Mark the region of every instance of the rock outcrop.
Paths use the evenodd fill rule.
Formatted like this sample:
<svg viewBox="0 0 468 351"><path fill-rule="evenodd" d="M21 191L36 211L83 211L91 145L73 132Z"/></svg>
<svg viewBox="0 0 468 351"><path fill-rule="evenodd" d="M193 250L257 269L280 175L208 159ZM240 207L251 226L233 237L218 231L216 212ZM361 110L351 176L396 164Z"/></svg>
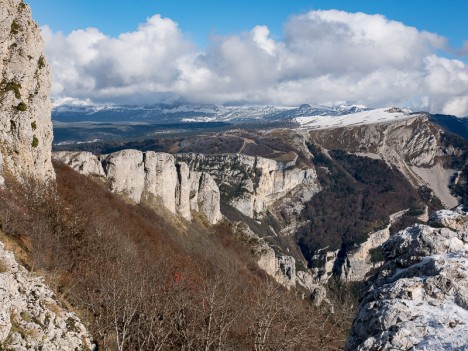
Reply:
<svg viewBox="0 0 468 351"><path fill-rule="evenodd" d="M4 245L0 242L0 350L48 350L52 351L75 350L92 350L94 346L86 329L75 314L68 312L58 303L53 293L44 283L42 279L31 274L23 267L17 263L12 253L5 250Z"/></svg>
<svg viewBox="0 0 468 351"><path fill-rule="evenodd" d="M31 9L21 0L2 0L0 8L0 182L3 182L5 173L9 173L17 179L27 175L45 181L55 177L51 161L51 148L53 136L51 118L51 105L49 95L51 83L51 76L49 68L43 54L43 46L39 26L31 19Z"/></svg>
<svg viewBox="0 0 468 351"><path fill-rule="evenodd" d="M380 267L383 263L384 257L381 257L381 245L387 241L390 237L390 228L394 222L403 216L408 211L404 210L396 213L390 216L390 220L387 226L383 229L370 234L367 240L356 248L347 253L345 258L340 267L337 267L340 272L340 276L341 280L347 282L358 281L365 281L368 273L373 269Z"/></svg>
<svg viewBox="0 0 468 351"><path fill-rule="evenodd" d="M288 288L295 287L296 285L296 263L294 257L278 253L267 243L265 239L261 238L251 230L249 226L241 222L235 223L235 230L242 238L244 240L248 241L251 246L252 252L256 257L258 266L275 279L280 284Z"/></svg>
<svg viewBox="0 0 468 351"><path fill-rule="evenodd" d="M122 195L137 203L160 203L171 212L179 215L188 220L192 220L192 211L201 212L211 224L215 224L222 219L220 208L220 193L218 187L213 179L208 173L192 171L185 163L176 161L174 156L165 153L147 152L142 152L135 150L123 150L109 155L96 156L88 152L62 152L54 153L54 158L67 164L82 174L89 175L101 178L107 182L111 191Z"/></svg>
<svg viewBox="0 0 468 351"><path fill-rule="evenodd" d="M253 254L256 256L258 266L279 283L289 289L293 288L300 287L308 291L313 302L318 306L326 297L326 290L324 286L318 282L314 276L309 272L300 270L296 270L296 259L291 256L275 252L275 250L269 245L265 239L261 238L255 233L245 223L239 222L235 226L235 231L241 235L242 239L248 241L251 246Z"/></svg>
<svg viewBox="0 0 468 351"><path fill-rule="evenodd" d="M457 199L450 193L449 186L450 177L457 171L449 169L445 169L441 159L447 152L442 145L441 140L442 131L430 122L428 114L416 114L410 118L402 120L369 125L353 126L310 131L309 136L311 140L328 150L340 149L359 155L383 160L393 167L397 167L408 179L414 186L427 186L432 189L437 197L445 204L446 208L452 208L458 204Z"/></svg>
<svg viewBox="0 0 468 351"><path fill-rule="evenodd" d="M6 174L19 181L29 177L45 182L53 180L55 176L51 160L52 131L50 98L51 74L42 52L43 46L38 25L32 20L30 7L21 0L0 0L0 186L4 186ZM29 272L16 262L13 254L4 249L4 245L0 242L0 350L54 350L58 351L93 350L89 334L78 318L60 305L52 292L44 283L42 279Z"/></svg>
<svg viewBox="0 0 468 351"><path fill-rule="evenodd" d="M312 168L302 169L295 167L296 161L288 162L278 162L267 158L247 156L242 154L220 154L214 155L192 154L178 154L175 158L188 164L191 170L209 173L219 186L224 200L245 215L252 218L260 218L280 199L283 204L287 202L287 197L293 197L296 204L300 205L307 201L320 190L315 170ZM299 213L301 208L296 209Z"/></svg>
<svg viewBox="0 0 468 351"><path fill-rule="evenodd" d="M389 239L382 247L387 260L376 276L371 279L364 290L355 320L345 350L468 350L468 233L467 229L468 213L459 208L455 211L439 211L431 217L431 224L437 227L419 224L401 231Z"/></svg>

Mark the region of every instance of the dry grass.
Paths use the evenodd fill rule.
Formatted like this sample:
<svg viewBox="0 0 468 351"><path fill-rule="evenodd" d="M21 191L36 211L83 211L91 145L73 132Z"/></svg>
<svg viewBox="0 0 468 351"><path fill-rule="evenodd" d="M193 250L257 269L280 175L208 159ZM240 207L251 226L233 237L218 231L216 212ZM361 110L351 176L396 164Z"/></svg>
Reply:
<svg viewBox="0 0 468 351"><path fill-rule="evenodd" d="M254 342L252 337L265 309L282 308L277 319L271 321L272 331L270 343L284 342L289 336L277 339L286 324L300 334L304 345L313 345L323 336L319 324L328 322L328 316L271 282L257 267L247 244L237 240L228 221L209 227L202 216L195 215L192 222L180 220L161 207L130 204L107 190L105 186L77 173L62 164L56 164L57 188L45 188L33 182L22 186L0 198L0 214L15 210L16 221L10 223L9 244L28 258L37 271L43 273L64 306L77 312L99 342L100 349L116 349L116 339L124 334L127 339L125 350L142 349L154 349L164 341L164 350L178 350L182 348L205 349L204 344L214 335L207 335L206 322L209 316L215 318L227 328L222 341L226 349L252 349ZM342 347L343 331L337 329L335 335L342 335L326 341L331 345ZM166 341L145 339L155 333L166 333L170 337ZM136 314L129 318L127 314L115 313L129 308L137 310ZM294 341L293 346L280 348L286 350L300 350L305 348ZM272 293L275 299L265 301L264 295ZM160 329L155 330L154 320L161 321ZM141 346L144 339L153 346ZM300 340L291 334L291 340ZM256 316L249 312L256 309Z"/></svg>
<svg viewBox="0 0 468 351"><path fill-rule="evenodd" d="M27 238L24 238L25 241L5 234L1 229L0 231L0 241L4 244L5 250L9 251L13 253L17 261L24 266L29 268L32 266L32 262L28 253L27 247L25 243L28 241Z"/></svg>
<svg viewBox="0 0 468 351"><path fill-rule="evenodd" d="M0 262L0 273L4 273L8 272L8 268L1 260Z"/></svg>

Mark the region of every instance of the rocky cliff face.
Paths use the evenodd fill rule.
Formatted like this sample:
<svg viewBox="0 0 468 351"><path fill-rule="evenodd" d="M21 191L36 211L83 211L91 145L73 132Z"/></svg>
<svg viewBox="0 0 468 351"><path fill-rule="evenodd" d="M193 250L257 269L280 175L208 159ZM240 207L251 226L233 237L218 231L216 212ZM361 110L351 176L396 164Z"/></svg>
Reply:
<svg viewBox="0 0 468 351"><path fill-rule="evenodd" d="M30 8L20 0L2 0L0 8L0 169L1 183L6 172L19 179L24 175L35 177L42 180L54 179L54 173L51 162L52 126L50 117L51 113L51 106L49 94L51 79L50 71L42 52L43 46L39 26L32 20Z"/></svg>
<svg viewBox="0 0 468 351"><path fill-rule="evenodd" d="M42 52L42 41L39 28L31 17L31 9L21 0L0 0L0 187L4 184L5 176L9 175L20 181L26 177L32 177L42 181L52 180L55 176L51 160L52 126L50 115L51 107L49 96L51 81L50 71ZM67 312L57 301L52 291L46 286L41 278L36 277L15 261L14 255L4 249L4 245L0 242L0 350L91 350L93 346L90 341L90 336L80 320L72 313Z"/></svg>
<svg viewBox="0 0 468 351"><path fill-rule="evenodd" d="M317 182L315 170L312 168L302 169L295 167L296 161L288 162L279 162L269 159L236 154L205 155L201 154L178 154L177 159L187 163L191 169L209 173L219 185L224 200L245 215L252 218L261 218L280 198L285 205L288 197L294 197L296 205L300 205L310 199L320 188Z"/></svg>
<svg viewBox="0 0 468 351"><path fill-rule="evenodd" d="M235 231L241 235L242 239L248 241L251 246L253 254L256 255L258 266L262 269L279 283L289 289L300 287L307 291L315 304L319 305L326 297L326 289L319 282L316 278L310 271L296 270L296 260L294 257L276 252L267 242L256 234L244 223L239 222L235 224Z"/></svg>
<svg viewBox="0 0 468 351"><path fill-rule="evenodd" d="M72 313L66 311L57 301L53 293L44 283L41 278L36 277L31 274L23 267L17 263L12 253L5 250L4 245L0 242L0 350L49 350L53 351L70 350L91 350L94 346L86 329L77 317Z"/></svg>
<svg viewBox="0 0 468 351"><path fill-rule="evenodd" d="M380 159L397 168L416 186L425 185L432 189L437 197L450 209L459 203L451 194L448 187L450 178L456 171L444 168L439 159L446 153L441 144L441 129L429 122L429 116L419 114L405 120L361 126L336 128L312 131L308 134L312 140L328 150L338 149L343 150L363 156Z"/></svg>
<svg viewBox="0 0 468 351"><path fill-rule="evenodd" d="M208 173L192 171L185 163L176 161L172 155L162 153L148 152L144 153L136 150L123 150L112 154L100 156L96 156L88 152L81 152L75 153L63 152L55 153L54 157L86 175L92 175L103 179L109 184L110 190L127 197L136 203L160 203L173 213L178 214L188 220L192 219L192 210L202 213L212 225L219 222L222 217L220 210L220 193L218 187L213 179Z"/></svg>
<svg viewBox="0 0 468 351"><path fill-rule="evenodd" d="M369 234L367 240L362 243L357 245L345 252L338 250L330 251L326 248L318 251L313 257L314 262L321 262L322 264L317 267L312 268L310 271L312 277L315 282L325 283L333 276L337 277L344 282L361 282L365 281L372 270L379 267L383 264L384 257L382 255L381 246L391 237L390 229L393 223L402 217L408 210L404 210L396 213L390 216L388 224L385 228Z"/></svg>
<svg viewBox="0 0 468 351"><path fill-rule="evenodd" d="M418 224L391 237L383 246L386 262L376 276L372 278L363 293L356 317L345 350L463 350L468 348L468 326L466 322L468 318L468 213L459 208L455 211L439 211L429 219L430 226Z"/></svg>

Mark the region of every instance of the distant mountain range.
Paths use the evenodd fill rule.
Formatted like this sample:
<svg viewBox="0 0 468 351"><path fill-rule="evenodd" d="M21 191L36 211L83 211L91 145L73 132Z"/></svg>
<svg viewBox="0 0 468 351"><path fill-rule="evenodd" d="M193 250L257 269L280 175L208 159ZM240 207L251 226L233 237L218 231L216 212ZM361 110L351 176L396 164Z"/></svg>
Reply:
<svg viewBox="0 0 468 351"><path fill-rule="evenodd" d="M281 120L288 120L300 117L311 116L340 116L368 110L366 106L354 105L345 105L331 106L303 104L297 107L270 106L266 105L256 106L228 106L208 104L159 104L143 106L113 105L99 105L65 104L66 105L55 106L52 113L53 120L60 122L82 122L86 121L101 122L152 122L163 123L186 122L240 122L264 120L270 121Z"/></svg>

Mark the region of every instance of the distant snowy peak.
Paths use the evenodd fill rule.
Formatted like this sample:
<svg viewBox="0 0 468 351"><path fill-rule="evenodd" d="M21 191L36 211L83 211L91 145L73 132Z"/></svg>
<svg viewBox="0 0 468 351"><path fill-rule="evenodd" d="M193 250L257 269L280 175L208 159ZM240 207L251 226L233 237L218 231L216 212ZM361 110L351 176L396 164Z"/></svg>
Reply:
<svg viewBox="0 0 468 351"><path fill-rule="evenodd" d="M353 112L346 114L332 114L328 115L318 114L294 118L294 122L298 123L302 129L324 129L371 124L374 124L406 119L417 116L410 111L410 110L393 107L384 108L371 110L361 110L353 113Z"/></svg>
<svg viewBox="0 0 468 351"><path fill-rule="evenodd" d="M293 118L317 115L324 116L339 116L368 110L365 106L355 105L341 105L331 106L303 104L297 107L280 106L260 105L227 106L210 104L160 104L141 106L130 106L106 104L102 105L94 104L87 100L67 99L55 100L53 114L56 120L65 115L86 116L87 119L100 120L105 115L107 119L113 114L121 120L127 116L132 120L146 120L171 119L175 121L189 121L193 122L222 121L269 120L293 120Z"/></svg>
<svg viewBox="0 0 468 351"><path fill-rule="evenodd" d="M346 105L330 106L316 105L312 106L307 104L303 104L298 107L295 111L290 111L295 113L296 117L318 115L334 115L332 116L345 115L355 113L368 110L368 108L364 106L360 105Z"/></svg>

